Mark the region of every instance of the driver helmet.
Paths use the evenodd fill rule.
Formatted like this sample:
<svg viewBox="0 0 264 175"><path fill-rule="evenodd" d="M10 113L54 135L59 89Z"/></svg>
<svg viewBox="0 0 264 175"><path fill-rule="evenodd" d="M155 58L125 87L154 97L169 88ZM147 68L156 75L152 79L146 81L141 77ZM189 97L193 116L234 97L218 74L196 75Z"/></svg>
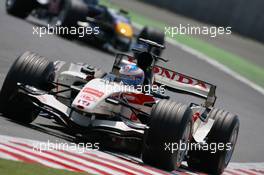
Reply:
<svg viewBox="0 0 264 175"><path fill-rule="evenodd" d="M139 85L143 85L145 74L144 76L144 71L137 66L138 65L132 64L129 64L122 66L119 72L120 74L121 82L122 82L126 85L137 86Z"/></svg>

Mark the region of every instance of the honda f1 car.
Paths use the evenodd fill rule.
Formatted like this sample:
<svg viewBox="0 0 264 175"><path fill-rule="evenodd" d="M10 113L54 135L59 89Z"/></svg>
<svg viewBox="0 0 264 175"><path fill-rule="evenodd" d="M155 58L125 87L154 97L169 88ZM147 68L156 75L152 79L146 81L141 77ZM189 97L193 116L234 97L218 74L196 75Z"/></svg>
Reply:
<svg viewBox="0 0 264 175"><path fill-rule="evenodd" d="M163 46L149 40L139 39L150 48L146 52L138 49L133 50L136 56L122 53L116 55L112 70L108 73L86 63L66 63L62 61L51 62L39 55L31 52L26 52L17 58L10 69L4 81L0 95L1 110L4 115L16 121L28 124L35 120L39 115L45 113L62 125L71 129L77 135L87 138L94 136L102 143L109 142L112 147L122 150L129 150L138 153L144 163L163 169L171 171L179 167L185 159L190 168L214 174L221 174L231 159L239 131L239 121L238 116L224 110L213 107L216 99L215 92L216 86L206 82L157 65L158 61L169 61L151 53L153 48L163 49ZM142 86L148 88L138 92L133 85L128 88L121 80L120 70L128 65L136 65L144 71L144 81ZM193 95L205 99L204 103L200 105L193 103L185 104L171 100L170 97L160 91L154 91L154 86L178 93ZM222 149L218 149L213 152L207 149L190 149L186 147L182 149L174 147L180 144L196 144L199 148L205 145L222 144Z"/></svg>
<svg viewBox="0 0 264 175"><path fill-rule="evenodd" d="M29 0L25 1L17 0L6 0L6 9L9 14L22 18L26 18L30 14L35 17L43 20L52 26L61 27L65 27L69 28L74 27L87 29L88 33L84 33L80 39L88 43L92 43L105 49L112 52L120 51L127 52L131 50L134 46L139 44L137 39L141 38L150 39L164 46L164 33L152 28L145 27L139 32L136 35L127 11L123 10L115 10L102 5L99 5L97 0ZM61 35L70 38L74 36L76 32L64 34L65 30L64 28ZM157 55L161 55L161 50L157 48L152 51ZM145 47L141 45L140 47Z"/></svg>

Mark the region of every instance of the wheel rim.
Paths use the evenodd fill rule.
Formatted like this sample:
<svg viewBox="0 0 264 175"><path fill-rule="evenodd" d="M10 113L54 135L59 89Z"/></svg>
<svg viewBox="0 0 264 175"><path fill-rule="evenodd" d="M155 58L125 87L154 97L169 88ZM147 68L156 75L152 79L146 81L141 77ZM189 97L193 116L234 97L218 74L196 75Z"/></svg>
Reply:
<svg viewBox="0 0 264 175"><path fill-rule="evenodd" d="M16 0L7 0L6 2L6 6L8 9L13 6L13 5L15 1Z"/></svg>
<svg viewBox="0 0 264 175"><path fill-rule="evenodd" d="M186 149L184 150L180 150L182 149L178 148L179 150L177 156L177 163L176 161L177 166L180 166L181 162L183 161L186 154L187 154L188 148L187 150L190 135L191 131L191 122L189 122L186 127L183 133L183 135L181 139L181 143L184 144L185 144L186 148L185 146Z"/></svg>
<svg viewBox="0 0 264 175"><path fill-rule="evenodd" d="M226 152L225 157L225 164L227 165L231 159L234 149L237 139L238 133L238 127L236 127L233 131L231 136L229 140L229 143L231 143L231 149Z"/></svg>
<svg viewBox="0 0 264 175"><path fill-rule="evenodd" d="M64 19L64 11L62 11L58 16L53 18L52 20L52 24L55 26L61 26Z"/></svg>
<svg viewBox="0 0 264 175"><path fill-rule="evenodd" d="M59 12L58 16L53 17L51 20L51 24L55 26L61 26L64 20L66 11L65 8L66 8L66 4L64 3L63 3L60 8L61 8L60 12Z"/></svg>

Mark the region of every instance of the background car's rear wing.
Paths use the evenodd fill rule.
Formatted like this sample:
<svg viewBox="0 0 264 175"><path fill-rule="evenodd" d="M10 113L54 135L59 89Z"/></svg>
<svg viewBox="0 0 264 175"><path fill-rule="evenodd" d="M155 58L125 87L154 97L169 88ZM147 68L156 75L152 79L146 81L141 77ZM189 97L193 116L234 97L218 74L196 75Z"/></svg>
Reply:
<svg viewBox="0 0 264 175"><path fill-rule="evenodd" d="M214 105L216 98L215 94L216 86L198 79L185 75L181 73L177 72L155 65L153 68L153 73L154 83L162 84L166 86L166 88L172 91L181 92L182 92L200 97L206 99L205 105L206 107L210 107L214 106Z"/></svg>

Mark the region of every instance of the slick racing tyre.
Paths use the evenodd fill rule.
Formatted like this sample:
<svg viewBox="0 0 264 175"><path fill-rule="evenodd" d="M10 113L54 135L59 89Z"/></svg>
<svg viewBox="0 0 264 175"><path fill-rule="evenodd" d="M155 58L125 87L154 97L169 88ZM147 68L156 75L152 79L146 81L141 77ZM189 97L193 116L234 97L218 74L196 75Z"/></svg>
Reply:
<svg viewBox="0 0 264 175"><path fill-rule="evenodd" d="M151 116L151 120L149 125L149 129L145 132L145 136L143 146L142 158L143 162L156 167L166 170L170 171L175 169L179 167L184 158L186 154L186 149L181 150L176 148L177 144L179 146L180 143L187 143L189 139L191 134L192 122L192 112L190 108L186 105L168 100L162 100L152 108ZM172 145L175 145L176 149L172 150Z"/></svg>
<svg viewBox="0 0 264 175"><path fill-rule="evenodd" d="M155 42L161 45L164 45L165 43L165 37L164 33L158 30L151 28L148 27L144 27L141 31L139 35L138 34L138 39L141 38L150 40ZM152 52L156 55L159 56L162 54L162 50L157 48L154 48Z"/></svg>
<svg viewBox="0 0 264 175"><path fill-rule="evenodd" d="M53 81L55 76L53 63L38 55L34 53L29 52L25 52L15 60L8 73L4 81L0 94L0 102L1 112L7 117L19 122L27 124L32 122L38 115L39 111L35 109L32 103L30 102L19 93L17 93L18 91L17 83L33 86L41 90L50 91L53 87L50 81Z"/></svg>
<svg viewBox="0 0 264 175"><path fill-rule="evenodd" d="M37 4L36 0L6 0L6 9L7 13L8 13L14 16L21 18L26 18L37 5Z"/></svg>
<svg viewBox="0 0 264 175"><path fill-rule="evenodd" d="M76 27L77 25L77 21L81 21L86 19L85 18L87 15L88 11L88 7L83 0L64 0L62 5L61 10L58 15L59 16L54 17L51 22L51 25L54 25L66 27Z"/></svg>
<svg viewBox="0 0 264 175"><path fill-rule="evenodd" d="M230 113L224 110L221 110L214 108L210 111L209 116L210 118L215 120L212 128L207 137L207 141L208 145L213 144L218 145L225 145L223 150L223 146L221 148L214 150L193 150L189 151L189 159L187 159L188 166L196 170L212 174L221 174L227 166L232 156L237 139L239 130L239 121L238 116Z"/></svg>

